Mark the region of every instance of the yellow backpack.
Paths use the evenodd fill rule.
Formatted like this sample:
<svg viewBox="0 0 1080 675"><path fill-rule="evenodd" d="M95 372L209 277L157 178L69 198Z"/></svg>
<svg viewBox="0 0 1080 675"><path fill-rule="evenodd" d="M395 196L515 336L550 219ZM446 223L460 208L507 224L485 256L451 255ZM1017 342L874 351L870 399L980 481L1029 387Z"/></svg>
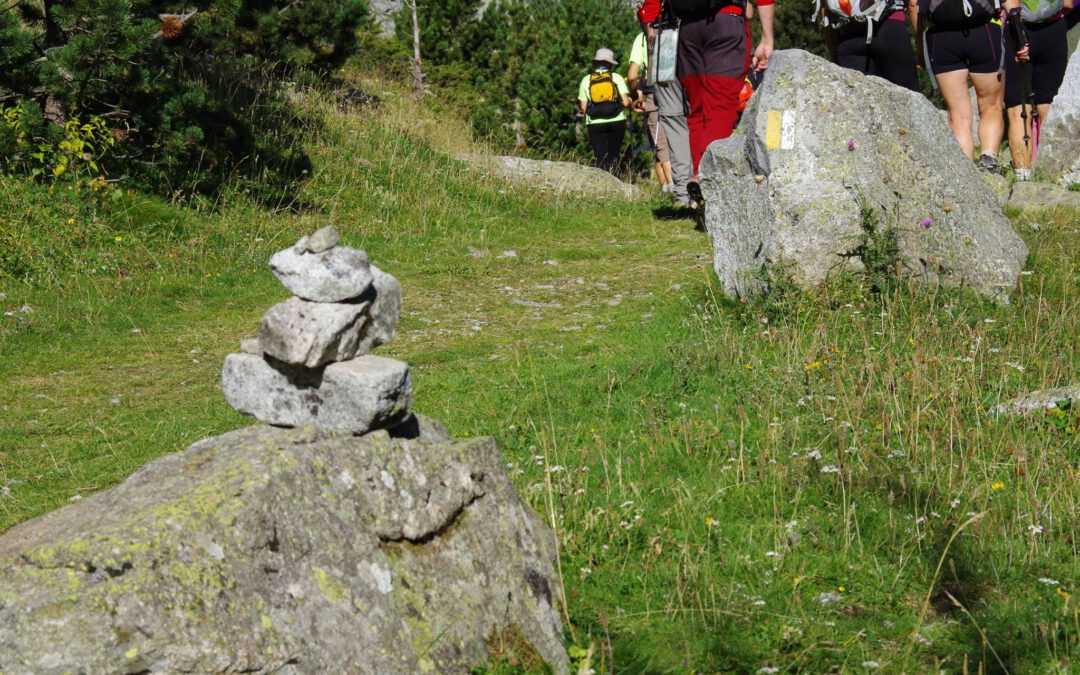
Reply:
<svg viewBox="0 0 1080 675"><path fill-rule="evenodd" d="M611 72L607 71L600 71L591 73L589 84L589 101L586 107L586 111L589 117L595 119L608 119L616 117L622 113L623 107L618 89Z"/></svg>

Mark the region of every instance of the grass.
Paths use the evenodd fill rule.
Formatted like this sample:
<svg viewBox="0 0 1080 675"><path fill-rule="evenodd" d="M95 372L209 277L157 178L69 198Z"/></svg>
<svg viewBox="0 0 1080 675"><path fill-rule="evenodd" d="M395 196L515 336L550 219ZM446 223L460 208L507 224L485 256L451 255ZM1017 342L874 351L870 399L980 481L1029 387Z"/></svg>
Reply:
<svg viewBox="0 0 1080 675"><path fill-rule="evenodd" d="M404 284L407 305L396 339L380 351L412 363L418 410L447 424L456 435L493 435L520 492L557 530L569 618L567 641L591 650L593 667L620 672L810 672L833 671L1063 672L1080 664L1080 621L1076 601L1080 512L1078 411L1021 419L989 416L987 406L1028 390L1080 381L1080 215L1062 210L1012 216L1031 249L1030 263L1008 308L963 292L895 285L879 297L861 278L839 277L815 293L786 296L782 313L767 305L742 306L719 297L710 267L710 243L687 221L659 220L651 203L617 204L545 195L482 176L449 159L449 153L474 150L462 126L385 91L380 111L324 110L329 124L313 150L316 168L302 197L315 207L298 213L266 211L233 193L212 208L182 207L134 193L49 188L0 177L0 294L0 403L0 530L122 480L149 460L250 422L227 407L217 386L222 358L256 328L261 312L287 295L265 267L270 254L328 221Z"/></svg>

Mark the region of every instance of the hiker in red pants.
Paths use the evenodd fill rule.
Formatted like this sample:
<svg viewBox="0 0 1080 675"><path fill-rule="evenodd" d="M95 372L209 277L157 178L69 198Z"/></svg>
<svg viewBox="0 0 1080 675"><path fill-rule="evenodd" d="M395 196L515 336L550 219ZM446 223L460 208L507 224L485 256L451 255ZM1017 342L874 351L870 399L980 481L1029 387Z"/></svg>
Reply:
<svg viewBox="0 0 1080 675"><path fill-rule="evenodd" d="M745 0L644 0L641 13L648 16L665 5L681 20L677 76L684 89L688 104L688 121L694 178L687 186L692 207L704 204L698 180L700 160L711 142L730 136L738 119L739 96L750 68L760 71L766 68L773 49L774 0L756 0L763 38L756 49L752 49L752 41Z"/></svg>

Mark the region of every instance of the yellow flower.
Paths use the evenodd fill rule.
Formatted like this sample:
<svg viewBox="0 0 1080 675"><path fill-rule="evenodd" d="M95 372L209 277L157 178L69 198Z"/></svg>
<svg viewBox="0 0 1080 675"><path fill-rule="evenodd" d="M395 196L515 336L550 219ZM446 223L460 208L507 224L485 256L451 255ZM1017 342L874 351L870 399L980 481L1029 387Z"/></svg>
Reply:
<svg viewBox="0 0 1080 675"><path fill-rule="evenodd" d="M999 490L1004 488L1005 486L1003 482L1001 481L997 481L992 484L991 487L992 490Z"/></svg>
<svg viewBox="0 0 1080 675"><path fill-rule="evenodd" d="M76 220L74 218L71 218L67 219L66 223L68 226L72 226L76 224Z"/></svg>
<svg viewBox="0 0 1080 675"><path fill-rule="evenodd" d="M121 236L117 236L113 238L116 243L120 243L123 242L123 237Z"/></svg>
<svg viewBox="0 0 1080 675"><path fill-rule="evenodd" d="M743 367L747 370L752 370L753 366L749 363L745 363Z"/></svg>

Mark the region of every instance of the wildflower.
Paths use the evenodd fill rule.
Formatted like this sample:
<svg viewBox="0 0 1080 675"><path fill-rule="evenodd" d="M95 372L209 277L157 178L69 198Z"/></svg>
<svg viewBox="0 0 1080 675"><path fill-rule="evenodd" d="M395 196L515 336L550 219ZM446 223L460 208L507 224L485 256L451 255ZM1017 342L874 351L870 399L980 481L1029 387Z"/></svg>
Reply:
<svg viewBox="0 0 1080 675"><path fill-rule="evenodd" d="M76 224L76 220L74 218L71 218L67 219L66 224L69 226L73 226Z"/></svg>
<svg viewBox="0 0 1080 675"><path fill-rule="evenodd" d="M1015 369L1020 372L1024 372L1025 368L1020 364L1013 362L1006 362L1005 365L1009 366Z"/></svg>
<svg viewBox="0 0 1080 675"><path fill-rule="evenodd" d="M994 490L998 490L1003 489L1005 485L1002 481L997 481L993 483L992 482L991 489Z"/></svg>
<svg viewBox="0 0 1080 675"><path fill-rule="evenodd" d="M756 671L756 675L772 675L780 672L780 669L776 667L762 667Z"/></svg>
<svg viewBox="0 0 1080 675"><path fill-rule="evenodd" d="M828 465L821 468L820 472L824 474L831 474L835 473L836 474L840 473L840 468L836 466L832 465Z"/></svg>
<svg viewBox="0 0 1080 675"><path fill-rule="evenodd" d="M854 151L856 148L856 143L854 139L849 139L847 143L847 147L849 151Z"/></svg>
<svg viewBox="0 0 1080 675"><path fill-rule="evenodd" d="M879 662L871 660L865 661L861 664L864 668L872 669L877 669L881 667Z"/></svg>
<svg viewBox="0 0 1080 675"><path fill-rule="evenodd" d="M1032 536L1036 536L1042 534L1044 530L1043 526L1037 524L1033 524L1028 526L1029 532Z"/></svg>
<svg viewBox="0 0 1080 675"><path fill-rule="evenodd" d="M1051 578L1043 577L1038 579L1039 582L1045 585L1052 586L1060 586L1060 581Z"/></svg>
<svg viewBox="0 0 1080 675"><path fill-rule="evenodd" d="M924 229L928 229L934 225L934 221L929 218L925 218L921 223Z"/></svg>
<svg viewBox="0 0 1080 675"><path fill-rule="evenodd" d="M748 363L745 363L743 367L747 370L752 370L753 368L752 364Z"/></svg>
<svg viewBox="0 0 1080 675"><path fill-rule="evenodd" d="M117 236L113 238L116 243L122 243L123 241L123 237L121 236Z"/></svg>
<svg viewBox="0 0 1080 675"><path fill-rule="evenodd" d="M807 453L806 456L809 459L820 461L822 457L820 451L815 449Z"/></svg>

